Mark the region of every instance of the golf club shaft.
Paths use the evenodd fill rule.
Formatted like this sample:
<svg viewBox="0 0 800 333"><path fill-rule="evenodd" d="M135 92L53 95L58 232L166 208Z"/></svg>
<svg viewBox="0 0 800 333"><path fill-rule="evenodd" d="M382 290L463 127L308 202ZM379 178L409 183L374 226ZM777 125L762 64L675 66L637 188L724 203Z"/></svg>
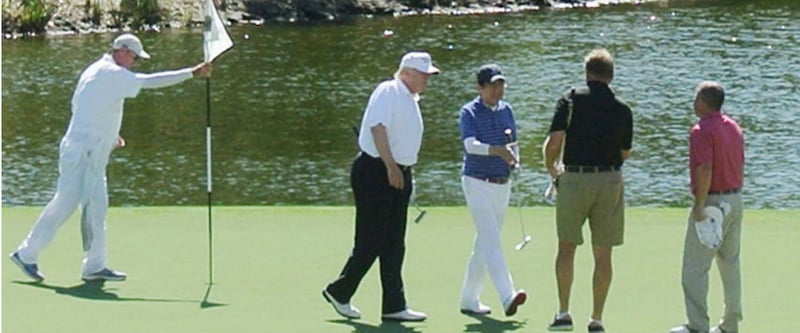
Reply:
<svg viewBox="0 0 800 333"><path fill-rule="evenodd" d="M519 180L519 176L520 168L514 171L513 182L514 182L513 186L513 190L515 193L515 199L517 204L517 208L519 217L519 222L521 229L523 237L524 239L527 235L523 222L522 201L522 197L519 191L519 186L518 184Z"/></svg>
<svg viewBox="0 0 800 333"><path fill-rule="evenodd" d="M512 174L512 183L513 181L512 189L514 193L515 199L517 202L517 206L519 214L519 221L522 233L523 240L526 238L527 234L524 227L522 211L522 199L521 194L519 191L518 183L519 179L519 174L521 170L521 166L519 164L515 164L516 167L510 167L510 171ZM507 144L512 143L512 130L507 128L504 132L506 139Z"/></svg>

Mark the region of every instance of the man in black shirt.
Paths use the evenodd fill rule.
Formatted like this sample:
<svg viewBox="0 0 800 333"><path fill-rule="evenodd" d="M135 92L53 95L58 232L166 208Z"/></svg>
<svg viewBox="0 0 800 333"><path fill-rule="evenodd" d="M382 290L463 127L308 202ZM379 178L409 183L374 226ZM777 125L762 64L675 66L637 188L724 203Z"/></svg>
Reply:
<svg viewBox="0 0 800 333"><path fill-rule="evenodd" d="M558 186L558 196L556 206L557 234L559 239L556 269L560 309L554 320L549 326L550 331L567 331L573 329L572 317L569 312L569 300L574 274L574 259L576 247L583 243L582 227L588 217L590 226L595 264L593 279L594 304L588 327L590 333L605 333L602 322L602 315L612 276L612 247L623 244L624 224L624 184L621 171L622 162L630 156L633 122L631 109L623 102L616 98L609 86L613 79L614 64L611 54L602 48L590 52L585 58L586 86L569 91L558 102L544 149L545 165Z"/></svg>

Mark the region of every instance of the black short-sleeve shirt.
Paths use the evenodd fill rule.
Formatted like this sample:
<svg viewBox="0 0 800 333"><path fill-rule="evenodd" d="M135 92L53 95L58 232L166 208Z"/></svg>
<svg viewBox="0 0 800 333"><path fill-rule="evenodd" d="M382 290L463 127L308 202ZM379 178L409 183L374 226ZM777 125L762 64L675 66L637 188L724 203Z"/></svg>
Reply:
<svg viewBox="0 0 800 333"><path fill-rule="evenodd" d="M566 130L566 141L564 149L564 165L593 166L622 166L623 162L621 150L631 150L633 126L632 111L626 103L618 99L607 84L597 81L588 81L587 86L571 90L558 100L555 113L550 126L550 132ZM575 105L569 128L567 130L567 121L570 101Z"/></svg>

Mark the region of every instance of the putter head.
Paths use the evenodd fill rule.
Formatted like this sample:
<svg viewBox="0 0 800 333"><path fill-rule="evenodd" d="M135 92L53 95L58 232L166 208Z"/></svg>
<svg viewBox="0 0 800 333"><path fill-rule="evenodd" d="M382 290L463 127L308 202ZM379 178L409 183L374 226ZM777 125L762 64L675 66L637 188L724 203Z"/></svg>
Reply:
<svg viewBox="0 0 800 333"><path fill-rule="evenodd" d="M428 211L422 210L421 209L418 215L415 219L414 221L415 223L419 223L424 217L427 212Z"/></svg>
<svg viewBox="0 0 800 333"><path fill-rule="evenodd" d="M518 251L522 250L532 239L533 238L529 235L526 235L522 241L515 246L515 249Z"/></svg>

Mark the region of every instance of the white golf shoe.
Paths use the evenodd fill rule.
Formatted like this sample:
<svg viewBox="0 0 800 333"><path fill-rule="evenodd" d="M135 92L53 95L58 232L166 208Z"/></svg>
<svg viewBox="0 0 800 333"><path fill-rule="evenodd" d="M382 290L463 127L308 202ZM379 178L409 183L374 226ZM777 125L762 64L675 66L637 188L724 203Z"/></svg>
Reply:
<svg viewBox="0 0 800 333"><path fill-rule="evenodd" d="M424 321L427 317L425 313L420 312L412 310L407 308L405 310L393 313L385 314L382 315L382 321L415 322Z"/></svg>
<svg viewBox="0 0 800 333"><path fill-rule="evenodd" d="M106 268L94 273L82 275L82 280L87 281L98 281L102 280L105 281L123 281L127 279L127 274L122 272L117 271L107 268Z"/></svg>
<svg viewBox="0 0 800 333"><path fill-rule="evenodd" d="M341 303L336 300L326 289L323 289L322 294L326 301L330 303L338 314L348 319L357 319L361 318L361 312L354 306L349 303Z"/></svg>
<svg viewBox="0 0 800 333"><path fill-rule="evenodd" d="M477 316L487 315L491 314L491 308L486 305L482 303L478 302L476 306L462 306L460 310L461 313L467 315L479 315Z"/></svg>

